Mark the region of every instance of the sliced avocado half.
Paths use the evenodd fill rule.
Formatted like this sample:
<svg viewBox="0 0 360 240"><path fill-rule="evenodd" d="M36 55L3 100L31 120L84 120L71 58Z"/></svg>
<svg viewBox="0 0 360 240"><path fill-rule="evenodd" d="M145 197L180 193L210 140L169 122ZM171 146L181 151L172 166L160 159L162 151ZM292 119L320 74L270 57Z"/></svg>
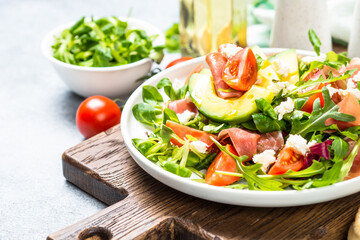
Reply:
<svg viewBox="0 0 360 240"><path fill-rule="evenodd" d="M189 90L191 98L202 114L214 121L221 122L225 122L238 123L246 121L250 119L252 114L258 110L255 101L258 98L263 98L270 102L274 94L265 88L255 85L243 95L239 98L229 99L223 99L217 96L213 83L211 73L209 69L205 69L200 72L192 75L189 81Z"/></svg>

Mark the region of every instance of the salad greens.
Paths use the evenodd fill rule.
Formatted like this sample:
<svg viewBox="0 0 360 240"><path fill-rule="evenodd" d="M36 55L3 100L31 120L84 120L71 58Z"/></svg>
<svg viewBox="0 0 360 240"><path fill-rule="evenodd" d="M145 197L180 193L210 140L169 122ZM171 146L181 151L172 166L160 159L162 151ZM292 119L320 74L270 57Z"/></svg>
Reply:
<svg viewBox="0 0 360 240"><path fill-rule="evenodd" d="M299 81L292 85L284 84L284 80L270 79L270 84L283 86L274 95L273 100L260 97L254 99L256 109L243 121L226 122L216 118L201 110L196 103L192 101L193 96L187 83L176 89L168 78L161 79L156 86L143 86L142 98L143 102L135 105L132 110L135 119L147 126L147 139L133 139L133 145L147 158L167 171L182 177L198 176L194 181L214 185L208 181L208 177L227 179L225 184L219 185L227 188L269 191L279 191L291 189L300 190L327 186L346 180L353 170L353 165L358 162L360 145L360 125L356 120L360 113L348 112L338 103L351 94L334 97L334 91L338 90L336 83L346 83L354 76L356 69L347 69L350 59L343 53L328 52L322 61L317 58L309 62L299 60L298 66ZM251 143L253 135L258 135L256 153L236 155L237 149ZM318 55L321 43L314 31L310 30L309 37ZM314 79L307 79L308 74L325 69L331 69ZM188 110L196 106L197 113L177 109L184 106L169 107L181 102ZM271 171L274 167L286 169L281 172ZM261 67L264 60L259 58L256 64ZM264 159L266 154L271 155L267 158L268 164ZM281 138L280 148L276 138ZM233 140L239 135L244 139ZM193 84L190 77L190 87ZM189 117L184 121L184 115ZM355 87L353 91L360 91ZM306 108L310 105L311 109Z"/></svg>
<svg viewBox="0 0 360 240"><path fill-rule="evenodd" d="M179 52L180 50L180 38L179 25L178 23L174 23L170 28L166 30L165 35L165 47L168 52Z"/></svg>
<svg viewBox="0 0 360 240"><path fill-rule="evenodd" d="M153 42L158 35L148 36L144 30L128 28L128 23L120 20L116 17L104 17L96 20L93 18L87 21L84 16L68 29L63 30L59 36L55 36L55 42L52 46L54 57L59 60L70 64L89 67L106 67L122 65L135 62L145 58L149 57L159 63L163 57L163 46L153 46Z"/></svg>

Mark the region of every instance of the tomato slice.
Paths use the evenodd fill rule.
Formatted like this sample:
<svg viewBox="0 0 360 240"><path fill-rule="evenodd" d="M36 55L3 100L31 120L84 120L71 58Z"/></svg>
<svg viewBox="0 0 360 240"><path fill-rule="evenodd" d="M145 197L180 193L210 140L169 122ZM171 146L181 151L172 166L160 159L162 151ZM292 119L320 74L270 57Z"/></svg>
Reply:
<svg viewBox="0 0 360 240"><path fill-rule="evenodd" d="M277 157L277 159L275 163L270 169L268 173L268 174L273 175L278 175L286 173L289 170L298 171L302 168L304 160L304 156L296 153L294 151L292 148L287 147L282 149Z"/></svg>
<svg viewBox="0 0 360 240"><path fill-rule="evenodd" d="M171 67L179 63L189 60L193 59L193 57L183 57L179 58L175 60L174 60L167 65L166 68L166 69Z"/></svg>
<svg viewBox="0 0 360 240"><path fill-rule="evenodd" d="M181 139L185 139L186 135L190 135L198 140L203 142L210 146L214 143L213 142L210 138L210 136L214 137L216 140L217 138L216 136L203 131L188 127L172 121L169 120L166 122L166 126L172 129L176 135L180 137ZM176 145L180 147L183 145L176 140L171 138L171 142Z"/></svg>
<svg viewBox="0 0 360 240"><path fill-rule="evenodd" d="M224 68L223 73L223 79L227 85L234 89L242 91L246 91L250 89L254 85L257 80L257 64L255 56L253 52L250 48L245 48L241 50L230 59L227 62Z"/></svg>
<svg viewBox="0 0 360 240"><path fill-rule="evenodd" d="M234 159L230 156L224 152L220 152L209 167L206 174L205 178L205 182L208 184L216 186L225 186L233 183L239 180L240 178L238 177L226 175L215 173L215 171L219 171L236 172L236 163ZM226 145L226 149L235 155L237 155L235 148L231 145Z"/></svg>
<svg viewBox="0 0 360 240"><path fill-rule="evenodd" d="M191 77L194 73L198 73L202 71L205 67L203 64L199 64L196 68L195 66L195 70L194 68L193 70L188 76L185 82L185 84L189 84L188 83Z"/></svg>
<svg viewBox="0 0 360 240"><path fill-rule="evenodd" d="M321 92L319 92L309 97L307 101L301 109L303 111L310 113L313 111L313 104L315 100L319 98L320 99L321 107L325 106L324 105L324 101L323 96ZM314 90L318 90L323 88L324 84L322 83L321 83L310 89L306 89L308 90L304 92L306 92Z"/></svg>

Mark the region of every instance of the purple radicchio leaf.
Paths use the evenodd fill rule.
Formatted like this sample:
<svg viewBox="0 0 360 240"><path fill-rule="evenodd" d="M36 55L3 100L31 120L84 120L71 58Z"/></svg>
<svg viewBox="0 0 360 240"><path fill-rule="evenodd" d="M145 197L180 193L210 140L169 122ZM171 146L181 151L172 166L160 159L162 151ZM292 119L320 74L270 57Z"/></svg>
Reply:
<svg viewBox="0 0 360 240"><path fill-rule="evenodd" d="M304 163L302 169L305 169L311 166L313 162L313 160L320 160L321 157L323 157L328 160L330 159L330 153L328 147L329 146L332 144L332 140L327 140L323 142L315 144L310 147L309 146L310 152L306 154Z"/></svg>

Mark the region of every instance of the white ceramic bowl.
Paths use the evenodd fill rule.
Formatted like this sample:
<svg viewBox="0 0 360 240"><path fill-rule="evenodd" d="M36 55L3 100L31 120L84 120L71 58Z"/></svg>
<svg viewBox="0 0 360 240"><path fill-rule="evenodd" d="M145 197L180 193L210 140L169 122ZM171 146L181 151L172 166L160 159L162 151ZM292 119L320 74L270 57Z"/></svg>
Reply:
<svg viewBox="0 0 360 240"><path fill-rule="evenodd" d="M173 188L188 194L194 196L204 199L222 203L237 205L263 207L285 207L312 204L337 199L360 191L360 177L359 177L329 186L314 189L310 189L299 191L294 190L276 191L255 191L223 188L209 185L193 181L191 179L181 177L169 172L158 166L143 156L132 144L131 138L147 138L145 132L149 130L135 119L132 113L132 107L136 104L142 102L142 86L140 86L129 98L122 112L121 129L124 141L131 155L136 162L141 167L152 176L163 183ZM161 72L150 79L144 84L156 86L157 82L162 78L167 77L172 81L176 79L185 80L188 74L200 63L205 63L205 58L202 57L184 62ZM304 56L315 56L314 52L300 50L296 50L298 54ZM285 49L263 49L265 54L276 53ZM193 173L192 178L196 178Z"/></svg>
<svg viewBox="0 0 360 240"><path fill-rule="evenodd" d="M54 36L58 36L63 30L72 26L75 23L73 22L58 27L51 31L42 41L42 51L45 57L49 59L56 71L60 77L72 91L84 97L88 97L94 95L101 95L113 98L130 94L133 90L141 84L138 79L147 75L151 69L153 61L149 58L142 59L136 62L124 65L111 67L86 67L69 64L58 60L54 58L51 46L54 44ZM132 28L145 30L148 35L153 35L157 34L160 36L153 42L154 46L164 44L164 36L162 32L152 25L139 19L129 18L120 18L121 20L128 22L128 28Z"/></svg>

